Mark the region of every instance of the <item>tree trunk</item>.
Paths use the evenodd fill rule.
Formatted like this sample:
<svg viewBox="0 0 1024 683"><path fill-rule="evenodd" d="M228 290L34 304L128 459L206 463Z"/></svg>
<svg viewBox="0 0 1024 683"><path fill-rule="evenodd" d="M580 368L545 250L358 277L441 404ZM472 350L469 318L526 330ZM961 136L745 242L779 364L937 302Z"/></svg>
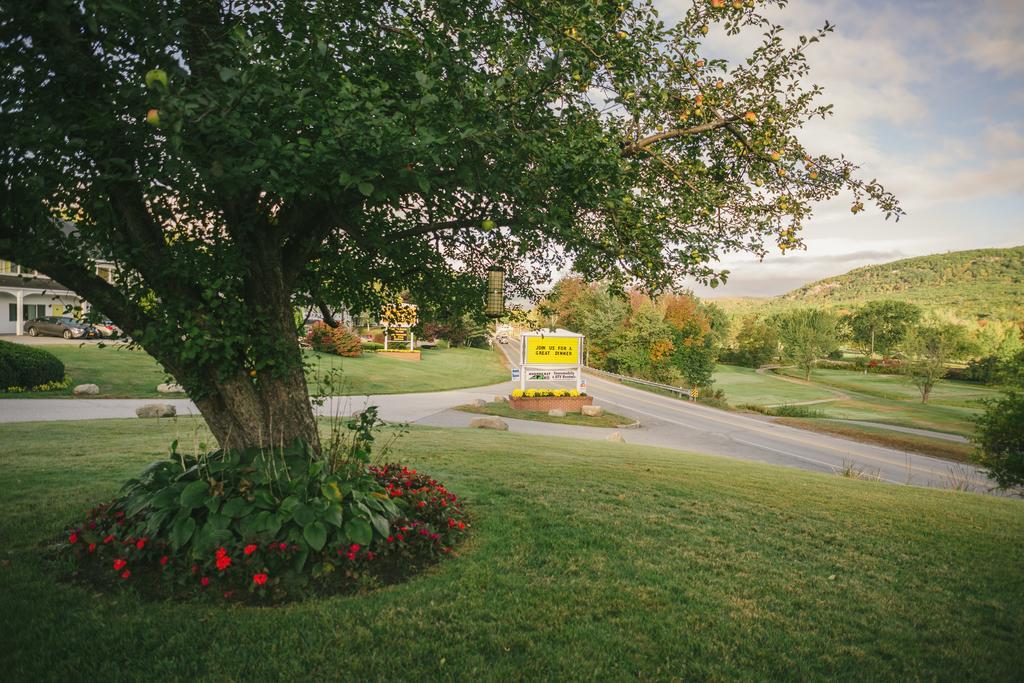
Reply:
<svg viewBox="0 0 1024 683"><path fill-rule="evenodd" d="M320 452L320 441L304 371L302 351L298 344L292 299L281 274L280 258L272 247L268 245L252 255L245 300L252 313L251 345L246 358L240 359L239 366L226 374L215 369L204 375L191 374L197 388L195 401L204 419L222 448L229 449L288 447L299 441L309 444L316 452Z"/></svg>
<svg viewBox="0 0 1024 683"><path fill-rule="evenodd" d="M223 449L266 448L280 448L289 446L298 441L304 442L319 450L320 442L304 376L300 365L297 372L289 371L282 377L267 373L263 376L251 377L242 371L227 380L215 382L212 392L195 401L211 431Z"/></svg>

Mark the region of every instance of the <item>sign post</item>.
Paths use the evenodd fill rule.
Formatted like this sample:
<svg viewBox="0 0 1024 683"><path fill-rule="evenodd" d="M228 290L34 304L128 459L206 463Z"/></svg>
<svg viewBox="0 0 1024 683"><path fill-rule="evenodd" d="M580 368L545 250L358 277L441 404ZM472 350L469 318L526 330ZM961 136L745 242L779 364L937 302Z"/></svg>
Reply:
<svg viewBox="0 0 1024 683"><path fill-rule="evenodd" d="M519 379L520 389L525 391L527 381L575 381L577 391L583 391L585 384L582 375L584 336L570 331L560 329L556 330L544 329L523 333L522 338Z"/></svg>

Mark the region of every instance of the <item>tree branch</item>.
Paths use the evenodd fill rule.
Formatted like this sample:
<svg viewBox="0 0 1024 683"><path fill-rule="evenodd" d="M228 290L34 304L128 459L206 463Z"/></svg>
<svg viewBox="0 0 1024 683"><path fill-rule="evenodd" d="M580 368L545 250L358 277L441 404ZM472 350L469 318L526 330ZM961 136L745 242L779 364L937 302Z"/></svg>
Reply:
<svg viewBox="0 0 1024 683"><path fill-rule="evenodd" d="M711 131L720 128L727 127L736 122L742 120L740 116L724 117L688 128L679 128L669 130L642 138L624 148L623 153L627 155L632 155L646 148L663 141Z"/></svg>

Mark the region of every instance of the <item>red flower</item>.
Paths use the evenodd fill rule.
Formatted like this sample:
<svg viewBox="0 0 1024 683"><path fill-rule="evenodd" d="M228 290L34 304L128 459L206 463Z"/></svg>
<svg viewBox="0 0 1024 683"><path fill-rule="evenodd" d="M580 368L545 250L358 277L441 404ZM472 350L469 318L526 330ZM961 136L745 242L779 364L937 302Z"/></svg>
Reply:
<svg viewBox="0 0 1024 683"><path fill-rule="evenodd" d="M208 577L202 577L200 580L200 584L205 587L208 586L210 581Z"/></svg>
<svg viewBox="0 0 1024 683"><path fill-rule="evenodd" d="M278 546L280 551L285 551L287 548L287 544L283 542L280 542Z"/></svg>
<svg viewBox="0 0 1024 683"><path fill-rule="evenodd" d="M215 553L215 557L219 558L224 557L228 554L224 547L220 547Z"/></svg>
<svg viewBox="0 0 1024 683"><path fill-rule="evenodd" d="M466 525L465 524L465 523L460 521L457 526L460 530L464 530Z"/></svg>
<svg viewBox="0 0 1024 683"><path fill-rule="evenodd" d="M77 533L71 533L69 537L69 541L72 545L73 544L77 543L78 539L78 537Z"/></svg>
<svg viewBox="0 0 1024 683"><path fill-rule="evenodd" d="M244 549L245 555L250 555L258 550L258 545L254 544L248 544Z"/></svg>
<svg viewBox="0 0 1024 683"><path fill-rule="evenodd" d="M140 538L136 543L136 548L140 550L144 548L147 542L147 538Z"/></svg>
<svg viewBox="0 0 1024 683"><path fill-rule="evenodd" d="M125 569L121 574L122 579L126 579L130 578L131 574L130 570Z"/></svg>
<svg viewBox="0 0 1024 683"><path fill-rule="evenodd" d="M123 559L119 558L114 560L113 567L115 571L119 571L127 565L127 561Z"/></svg>
<svg viewBox="0 0 1024 683"><path fill-rule="evenodd" d="M257 585L264 585L268 579L268 575L264 573L260 573L253 575L253 582Z"/></svg>
<svg viewBox="0 0 1024 683"><path fill-rule="evenodd" d="M216 566L219 571L223 571L229 567L232 562L231 558L225 555L219 555L216 560Z"/></svg>
<svg viewBox="0 0 1024 683"><path fill-rule="evenodd" d="M355 553L359 551L361 546L358 544L352 544L349 549L350 553Z"/></svg>
<svg viewBox="0 0 1024 683"><path fill-rule="evenodd" d="M107 535L103 540L103 544L108 544L113 541L114 537L113 535Z"/></svg>
<svg viewBox="0 0 1024 683"><path fill-rule="evenodd" d="M427 502L423 500L422 500L418 502L418 507L422 508L427 506Z"/></svg>
<svg viewBox="0 0 1024 683"><path fill-rule="evenodd" d="M167 565L169 558L169 557L165 555L161 557L160 562L161 565Z"/></svg>
<svg viewBox="0 0 1024 683"><path fill-rule="evenodd" d="M387 537L387 542L389 543L393 543L395 539L396 538L392 535Z"/></svg>
<svg viewBox="0 0 1024 683"><path fill-rule="evenodd" d="M193 564L191 568L192 573L194 574L198 573L200 568L198 564Z"/></svg>
<svg viewBox="0 0 1024 683"><path fill-rule="evenodd" d="M91 542L88 546L88 550L89 554L94 552L96 548L96 544Z"/></svg>

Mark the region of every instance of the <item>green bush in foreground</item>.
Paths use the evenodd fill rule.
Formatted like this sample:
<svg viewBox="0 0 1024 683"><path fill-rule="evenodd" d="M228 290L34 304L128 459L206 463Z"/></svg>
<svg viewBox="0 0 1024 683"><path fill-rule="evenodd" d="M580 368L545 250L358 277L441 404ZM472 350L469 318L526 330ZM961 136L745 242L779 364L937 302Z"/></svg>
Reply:
<svg viewBox="0 0 1024 683"><path fill-rule="evenodd" d="M42 349L15 343L0 341L0 390L10 390L11 388L28 389L50 384L60 384L64 381L65 365L52 354Z"/></svg>
<svg viewBox="0 0 1024 683"><path fill-rule="evenodd" d="M194 597L204 596L271 604L306 596L348 591L362 585L395 581L448 553L467 529L460 501L438 482L399 465L368 466L373 427L377 426L376 409L369 409L349 425L352 440L332 440L334 457L319 458L307 446L276 450L221 451L202 457L182 455L173 445L169 458L152 464L137 478L129 481L116 501L94 507L83 521L68 528L60 552L73 576L104 588L135 585L146 595Z"/></svg>

